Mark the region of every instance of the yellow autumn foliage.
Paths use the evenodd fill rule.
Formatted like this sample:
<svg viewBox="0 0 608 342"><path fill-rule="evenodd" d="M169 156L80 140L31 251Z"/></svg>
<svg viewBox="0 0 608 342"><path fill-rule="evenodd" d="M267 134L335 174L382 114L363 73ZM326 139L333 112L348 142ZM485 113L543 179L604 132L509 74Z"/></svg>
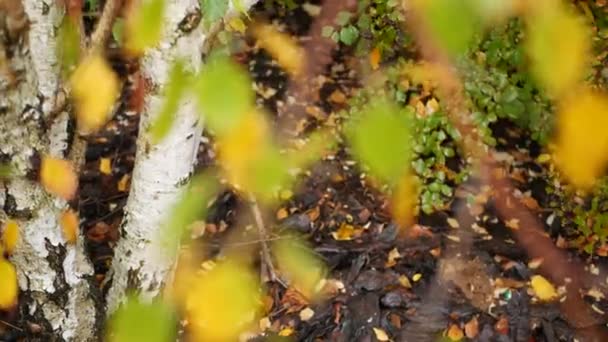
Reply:
<svg viewBox="0 0 608 342"><path fill-rule="evenodd" d="M2 231L2 245L4 249L8 254L12 254L16 246L19 239L19 225L15 220L9 219L4 225Z"/></svg>
<svg viewBox="0 0 608 342"><path fill-rule="evenodd" d="M60 214L59 221L62 231L64 238L68 243L72 244L76 244L79 228L79 219L77 214L71 209L67 209Z"/></svg>
<svg viewBox="0 0 608 342"><path fill-rule="evenodd" d="M557 293L553 285L547 280L543 277L539 275L531 276L531 285L534 292L539 299L543 301L549 301L557 297Z"/></svg>
<svg viewBox="0 0 608 342"><path fill-rule="evenodd" d="M259 46L266 50L271 55L272 55L283 68L293 75L297 75L302 71L304 60L304 54L303 50L292 37L279 31L271 25L263 24L257 24L252 27L252 32L258 42Z"/></svg>
<svg viewBox="0 0 608 342"><path fill-rule="evenodd" d="M0 309L9 309L14 306L17 302L18 286L17 281L17 277L15 269L13 265L8 261L0 256Z"/></svg>
<svg viewBox="0 0 608 342"><path fill-rule="evenodd" d="M74 171L70 162L65 160L46 156L42 158L40 173L40 180L43 186L48 192L58 196L67 200L69 200L75 195L78 185L78 178Z"/></svg>
<svg viewBox="0 0 608 342"><path fill-rule="evenodd" d="M189 290L186 301L186 310L187 318L193 334L193 341L236 341L239 334L252 326L255 316L261 308L261 301L259 291L259 285L254 274L246 265L233 261L228 260L219 263L211 270L198 278L192 285Z"/></svg>
<svg viewBox="0 0 608 342"><path fill-rule="evenodd" d="M391 202L391 211L394 218L401 228L404 229L409 227L414 223L415 209L418 202L418 194L417 185L413 176L409 174L405 174L397 184L393 192Z"/></svg>
<svg viewBox="0 0 608 342"><path fill-rule="evenodd" d="M557 97L568 91L582 79L591 49L591 42L588 29L579 16L571 12L558 1L545 1L533 1L529 3L527 21L527 27L528 31L526 45L528 53L532 61L532 72L550 94Z"/></svg>
<svg viewBox="0 0 608 342"><path fill-rule="evenodd" d="M262 159L269 143L268 139L270 132L267 122L264 117L257 112L252 111L243 115L234 129L227 132L218 138L218 158L221 164L227 172L229 181L233 184L246 188L250 188L253 181L252 176L252 171L256 163Z"/></svg>
<svg viewBox="0 0 608 342"><path fill-rule="evenodd" d="M606 129L608 125L608 99L596 93L586 90L581 94L570 97L559 105L557 116L557 135L555 141L555 160L558 167L568 181L580 189L589 189L598 177L602 175L608 162L608 133Z"/></svg>
<svg viewBox="0 0 608 342"><path fill-rule="evenodd" d="M86 57L78 66L71 77L70 82L73 98L76 108L77 123L79 131L83 134L88 134L96 131L102 127L109 119L111 115L111 109L118 95L119 89L119 79L102 56L98 54L94 54Z"/></svg>

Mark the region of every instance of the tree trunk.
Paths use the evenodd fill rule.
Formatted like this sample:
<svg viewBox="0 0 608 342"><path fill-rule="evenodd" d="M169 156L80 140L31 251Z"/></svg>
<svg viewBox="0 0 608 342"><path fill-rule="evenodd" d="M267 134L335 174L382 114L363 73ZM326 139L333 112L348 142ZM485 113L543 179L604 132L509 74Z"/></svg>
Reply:
<svg viewBox="0 0 608 342"><path fill-rule="evenodd" d="M16 249L10 259L17 268L20 289L19 308L23 322L29 322L41 327L40 340L72 340L85 341L94 339L97 330L98 312L94 298L97 289L92 282L93 269L85 254L81 235L75 245L67 244L58 223L58 216L67 206L66 201L48 195L35 180L28 180L25 175L35 173L34 156L46 154L64 159L70 151L70 138L73 134L68 113L64 112L51 119L57 93L60 86L60 69L55 53L55 31L64 15L55 2L46 3L39 0L23 0L21 9L30 25L19 32L4 32L2 45L5 52L10 51L4 75L15 75L17 80L12 85L2 84L0 103L0 158L13 164L18 177L4 183L0 200L0 220L15 219L20 225L20 237ZM19 13L7 13L4 19L16 19ZM19 7L19 1L10 0Z"/></svg>
<svg viewBox="0 0 608 342"><path fill-rule="evenodd" d="M162 104L163 90L166 84L170 67L175 59L179 58L186 61L185 66L192 72L197 72L202 64L203 46L211 34L202 30L196 18L200 18L199 0L168 0L166 4L165 21L163 28L163 37L157 47L146 52L142 65L142 72L147 85L144 111L141 117L135 164L129 198L125 210L125 217L121 226L121 237L115 250L111 273L113 277L111 287L107 297L108 313L112 313L124 301L126 292L135 291L143 300L150 300L158 295L174 263L175 246L167 246L163 235L167 216L177 202L184 184L188 181L193 169L201 136L202 124L193 98L189 97L183 100L178 110L170 133L159 144L152 144L147 132ZM248 9L255 1L245 0L242 4ZM232 2L227 16L236 14ZM196 22L196 27L187 27L186 22Z"/></svg>

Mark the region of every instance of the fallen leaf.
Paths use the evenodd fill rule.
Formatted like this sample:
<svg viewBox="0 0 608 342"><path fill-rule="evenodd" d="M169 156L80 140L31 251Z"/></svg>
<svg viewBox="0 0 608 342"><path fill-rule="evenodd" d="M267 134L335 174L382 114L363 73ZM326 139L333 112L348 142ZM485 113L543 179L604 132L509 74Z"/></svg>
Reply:
<svg viewBox="0 0 608 342"><path fill-rule="evenodd" d="M109 119L111 115L111 109L115 102L119 91L119 80L104 58L100 54L95 54L85 58L78 66L70 78L70 83L75 104L78 129L81 134L89 134L96 131L104 125Z"/></svg>
<svg viewBox="0 0 608 342"><path fill-rule="evenodd" d="M111 174L112 171L111 160L110 158L100 158L99 167L99 171L103 174L107 175Z"/></svg>
<svg viewBox="0 0 608 342"><path fill-rule="evenodd" d="M301 311L300 312L299 316L302 321L307 321L311 319L314 315L315 312L310 307L306 307Z"/></svg>
<svg viewBox="0 0 608 342"><path fill-rule="evenodd" d="M373 329L376 339L383 342L385 341L389 341L390 339L388 335L383 329L379 328L373 327Z"/></svg>
<svg viewBox="0 0 608 342"><path fill-rule="evenodd" d="M539 275L531 276L531 285L534 292L538 298L542 301L551 301L557 297L557 293L553 285L547 280L543 277Z"/></svg>
<svg viewBox="0 0 608 342"><path fill-rule="evenodd" d="M47 191L64 199L69 200L75 195L78 185L78 179L74 171L70 162L65 160L49 157L44 157L41 162L40 179L43 186Z"/></svg>
<svg viewBox="0 0 608 342"><path fill-rule="evenodd" d="M447 332L447 337L452 341L459 341L463 339L464 338L464 334L462 330L459 326L455 324L451 324Z"/></svg>
<svg viewBox="0 0 608 342"><path fill-rule="evenodd" d="M369 62L372 69L372 70L376 70L379 68L381 59L381 55L380 51L376 46L371 52L369 58Z"/></svg>
<svg viewBox="0 0 608 342"><path fill-rule="evenodd" d="M499 333L503 335L507 335L509 332L509 322L507 318L505 317L501 317L495 324L495 330Z"/></svg>
<svg viewBox="0 0 608 342"><path fill-rule="evenodd" d="M79 230L79 219L77 214L71 209L67 209L61 213L59 220L63 235L67 243L74 244L76 243Z"/></svg>
<svg viewBox="0 0 608 342"><path fill-rule="evenodd" d="M280 208L276 213L276 218L277 220L281 220L285 219L288 215L288 213L287 209L283 208Z"/></svg>
<svg viewBox="0 0 608 342"><path fill-rule="evenodd" d="M415 212L415 208L418 202L418 198L417 194L418 192L415 180L408 172L401 179L394 190L391 201L391 212L395 219L401 229L409 228L414 222Z"/></svg>
<svg viewBox="0 0 608 342"><path fill-rule="evenodd" d="M290 336L294 333L294 329L290 327L285 327L279 331L278 335L282 337L286 337Z"/></svg>
<svg viewBox="0 0 608 342"><path fill-rule="evenodd" d="M479 330L479 324L477 318L478 317L474 317L466 323L464 329L466 338L473 339L478 336Z"/></svg>
<svg viewBox="0 0 608 342"><path fill-rule="evenodd" d="M336 240L341 241L347 241L351 240L355 237L356 237L361 233L361 229L355 229L354 226L346 223L342 223L337 231L331 233L333 238Z"/></svg>
<svg viewBox="0 0 608 342"><path fill-rule="evenodd" d="M8 261L2 257L0 257L0 279L3 279L0 282L0 309L6 310L11 308L16 305L17 301L18 287L16 271L13 265Z"/></svg>
<svg viewBox="0 0 608 342"><path fill-rule="evenodd" d="M18 242L19 238L19 224L14 220L10 219L6 221L2 230L2 245L7 254L12 254ZM1 253L0 256L1 258Z"/></svg>
<svg viewBox="0 0 608 342"><path fill-rule="evenodd" d="M401 275L398 280L399 280L400 285L408 289L411 289L412 287L411 283L408 277L404 275Z"/></svg>
<svg viewBox="0 0 608 342"><path fill-rule="evenodd" d="M117 185L117 190L121 192L126 192L129 184L130 176L129 174L126 174L122 176Z"/></svg>
<svg viewBox="0 0 608 342"><path fill-rule="evenodd" d="M450 218L452 217L448 218L447 217L447 222L450 227L453 228L459 228L459 222L454 218Z"/></svg>

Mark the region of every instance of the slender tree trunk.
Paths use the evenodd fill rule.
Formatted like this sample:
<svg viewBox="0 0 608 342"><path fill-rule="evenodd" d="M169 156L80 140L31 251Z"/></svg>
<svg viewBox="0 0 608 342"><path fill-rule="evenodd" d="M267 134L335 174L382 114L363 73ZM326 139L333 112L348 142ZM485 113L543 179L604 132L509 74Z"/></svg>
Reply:
<svg viewBox="0 0 608 342"><path fill-rule="evenodd" d="M22 324L23 327L33 327L41 340L71 340L86 341L94 339L98 317L94 297L96 289L92 282L93 270L85 255L81 236L75 245L67 244L63 237L58 222L59 213L67 207L67 203L46 193L35 180L27 180L24 176L36 171L33 156L46 154L64 159L70 152L71 125L68 112L63 112L51 120L51 113L55 105L57 92L60 86L60 69L55 53L55 32L64 15L55 2L46 2L39 0L25 0L21 3L24 17L30 25L17 34L4 32L3 48L11 58L5 60L7 66L5 74L17 77L12 85L2 84L0 100L0 157L14 165L18 176L5 183L0 196L0 220L13 219L20 224L20 238L15 251L10 259L17 268L20 289L19 306L22 319L35 325ZM17 14L6 12L5 16L12 16L17 20ZM21 1L8 0L14 5ZM35 334L29 340L38 339Z"/></svg>
<svg viewBox="0 0 608 342"><path fill-rule="evenodd" d="M162 40L157 47L147 52L143 60L142 71L148 85L145 101L145 108L140 120L140 132L137 143L137 152L130 193L121 227L121 237L116 248L111 271L113 276L112 285L107 297L108 313L113 312L124 301L126 292L136 291L142 299L148 300L156 297L163 286L174 262L175 246L167 246L163 234L167 216L179 198L182 189L192 173L201 136L202 124L199 120L200 116L192 98L183 100L178 110L170 133L158 144L151 144L147 131L160 109L169 69L176 57L186 61L186 68L193 72L198 72L202 64L203 46L211 34L202 29L199 22L201 12L198 0L167 0ZM245 0L242 4L248 9L255 1ZM236 15L232 2L227 15ZM195 27L188 27L187 23L196 23Z"/></svg>

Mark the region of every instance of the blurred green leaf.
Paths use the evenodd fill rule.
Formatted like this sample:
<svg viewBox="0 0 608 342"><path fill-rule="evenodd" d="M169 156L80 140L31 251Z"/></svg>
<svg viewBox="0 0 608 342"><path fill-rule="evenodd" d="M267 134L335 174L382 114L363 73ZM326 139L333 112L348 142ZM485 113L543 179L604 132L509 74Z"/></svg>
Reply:
<svg viewBox="0 0 608 342"><path fill-rule="evenodd" d="M159 302L155 302L148 304L141 303L134 297L130 297L125 305L120 308L113 316L110 322L110 335L108 340L112 342L135 342L133 341L160 342L171 341L176 339L176 332L177 320L171 309Z"/></svg>
<svg viewBox="0 0 608 342"><path fill-rule="evenodd" d="M405 114L400 112L399 108L389 101L382 99L372 102L353 118L347 129L347 134L355 156L363 163L367 165L372 173L387 182L394 185L408 168L411 156L410 136L411 124L406 118Z"/></svg>
<svg viewBox="0 0 608 342"><path fill-rule="evenodd" d="M276 257L281 274L285 276L289 279L290 283L306 296L310 297L314 295L315 288L326 272L325 266L322 261L305 242L304 240L293 237L286 237L283 239L276 240L272 245L273 252Z"/></svg>
<svg viewBox="0 0 608 342"><path fill-rule="evenodd" d="M357 28L356 27L352 25L348 25L340 30L340 34L339 38L341 42L345 44L350 46L351 45L357 40L359 36L359 32Z"/></svg>
<svg viewBox="0 0 608 342"><path fill-rule="evenodd" d="M164 0L142 0L141 5L135 11L132 17L127 21L129 38L128 36L128 48L140 52L147 48L155 46L157 44L161 37L163 26L163 17L165 9L165 4Z"/></svg>
<svg viewBox="0 0 608 342"><path fill-rule="evenodd" d="M112 33L113 37L119 44L123 44L124 34L124 19L120 18L117 18L114 23L112 29Z"/></svg>
<svg viewBox="0 0 608 342"><path fill-rule="evenodd" d="M57 44L59 61L61 62L62 70L66 75L75 67L78 62L80 55L80 32L78 27L74 22L70 16L64 16L58 31L58 40L59 44Z"/></svg>
<svg viewBox="0 0 608 342"><path fill-rule="evenodd" d="M208 125L220 135L235 127L241 117L252 108L254 101L254 94L251 88L251 82L246 72L237 65L225 58L221 58L209 62L205 68L200 74L196 83L196 89L200 108L203 118Z"/></svg>
<svg viewBox="0 0 608 342"><path fill-rule="evenodd" d="M467 48L476 32L481 28L479 19L477 15L475 7L471 0L458 1L450 0L436 0L434 1L418 1L423 16L427 25L432 33L450 54L459 54L464 52Z"/></svg>
<svg viewBox="0 0 608 342"><path fill-rule="evenodd" d="M178 109L179 103L186 89L188 89L190 84L188 75L181 60L176 60L170 72L168 82L166 86L163 106L156 119L149 130L150 135L153 143L157 143L163 139L169 131L175 119L175 114Z"/></svg>
<svg viewBox="0 0 608 342"><path fill-rule="evenodd" d="M204 24L208 27L218 21L218 20L222 19L228 10L229 6L229 0L201 0L201 5L202 9Z"/></svg>
<svg viewBox="0 0 608 342"><path fill-rule="evenodd" d="M12 167L8 164L0 164L0 180L9 178L13 175L13 171Z"/></svg>

